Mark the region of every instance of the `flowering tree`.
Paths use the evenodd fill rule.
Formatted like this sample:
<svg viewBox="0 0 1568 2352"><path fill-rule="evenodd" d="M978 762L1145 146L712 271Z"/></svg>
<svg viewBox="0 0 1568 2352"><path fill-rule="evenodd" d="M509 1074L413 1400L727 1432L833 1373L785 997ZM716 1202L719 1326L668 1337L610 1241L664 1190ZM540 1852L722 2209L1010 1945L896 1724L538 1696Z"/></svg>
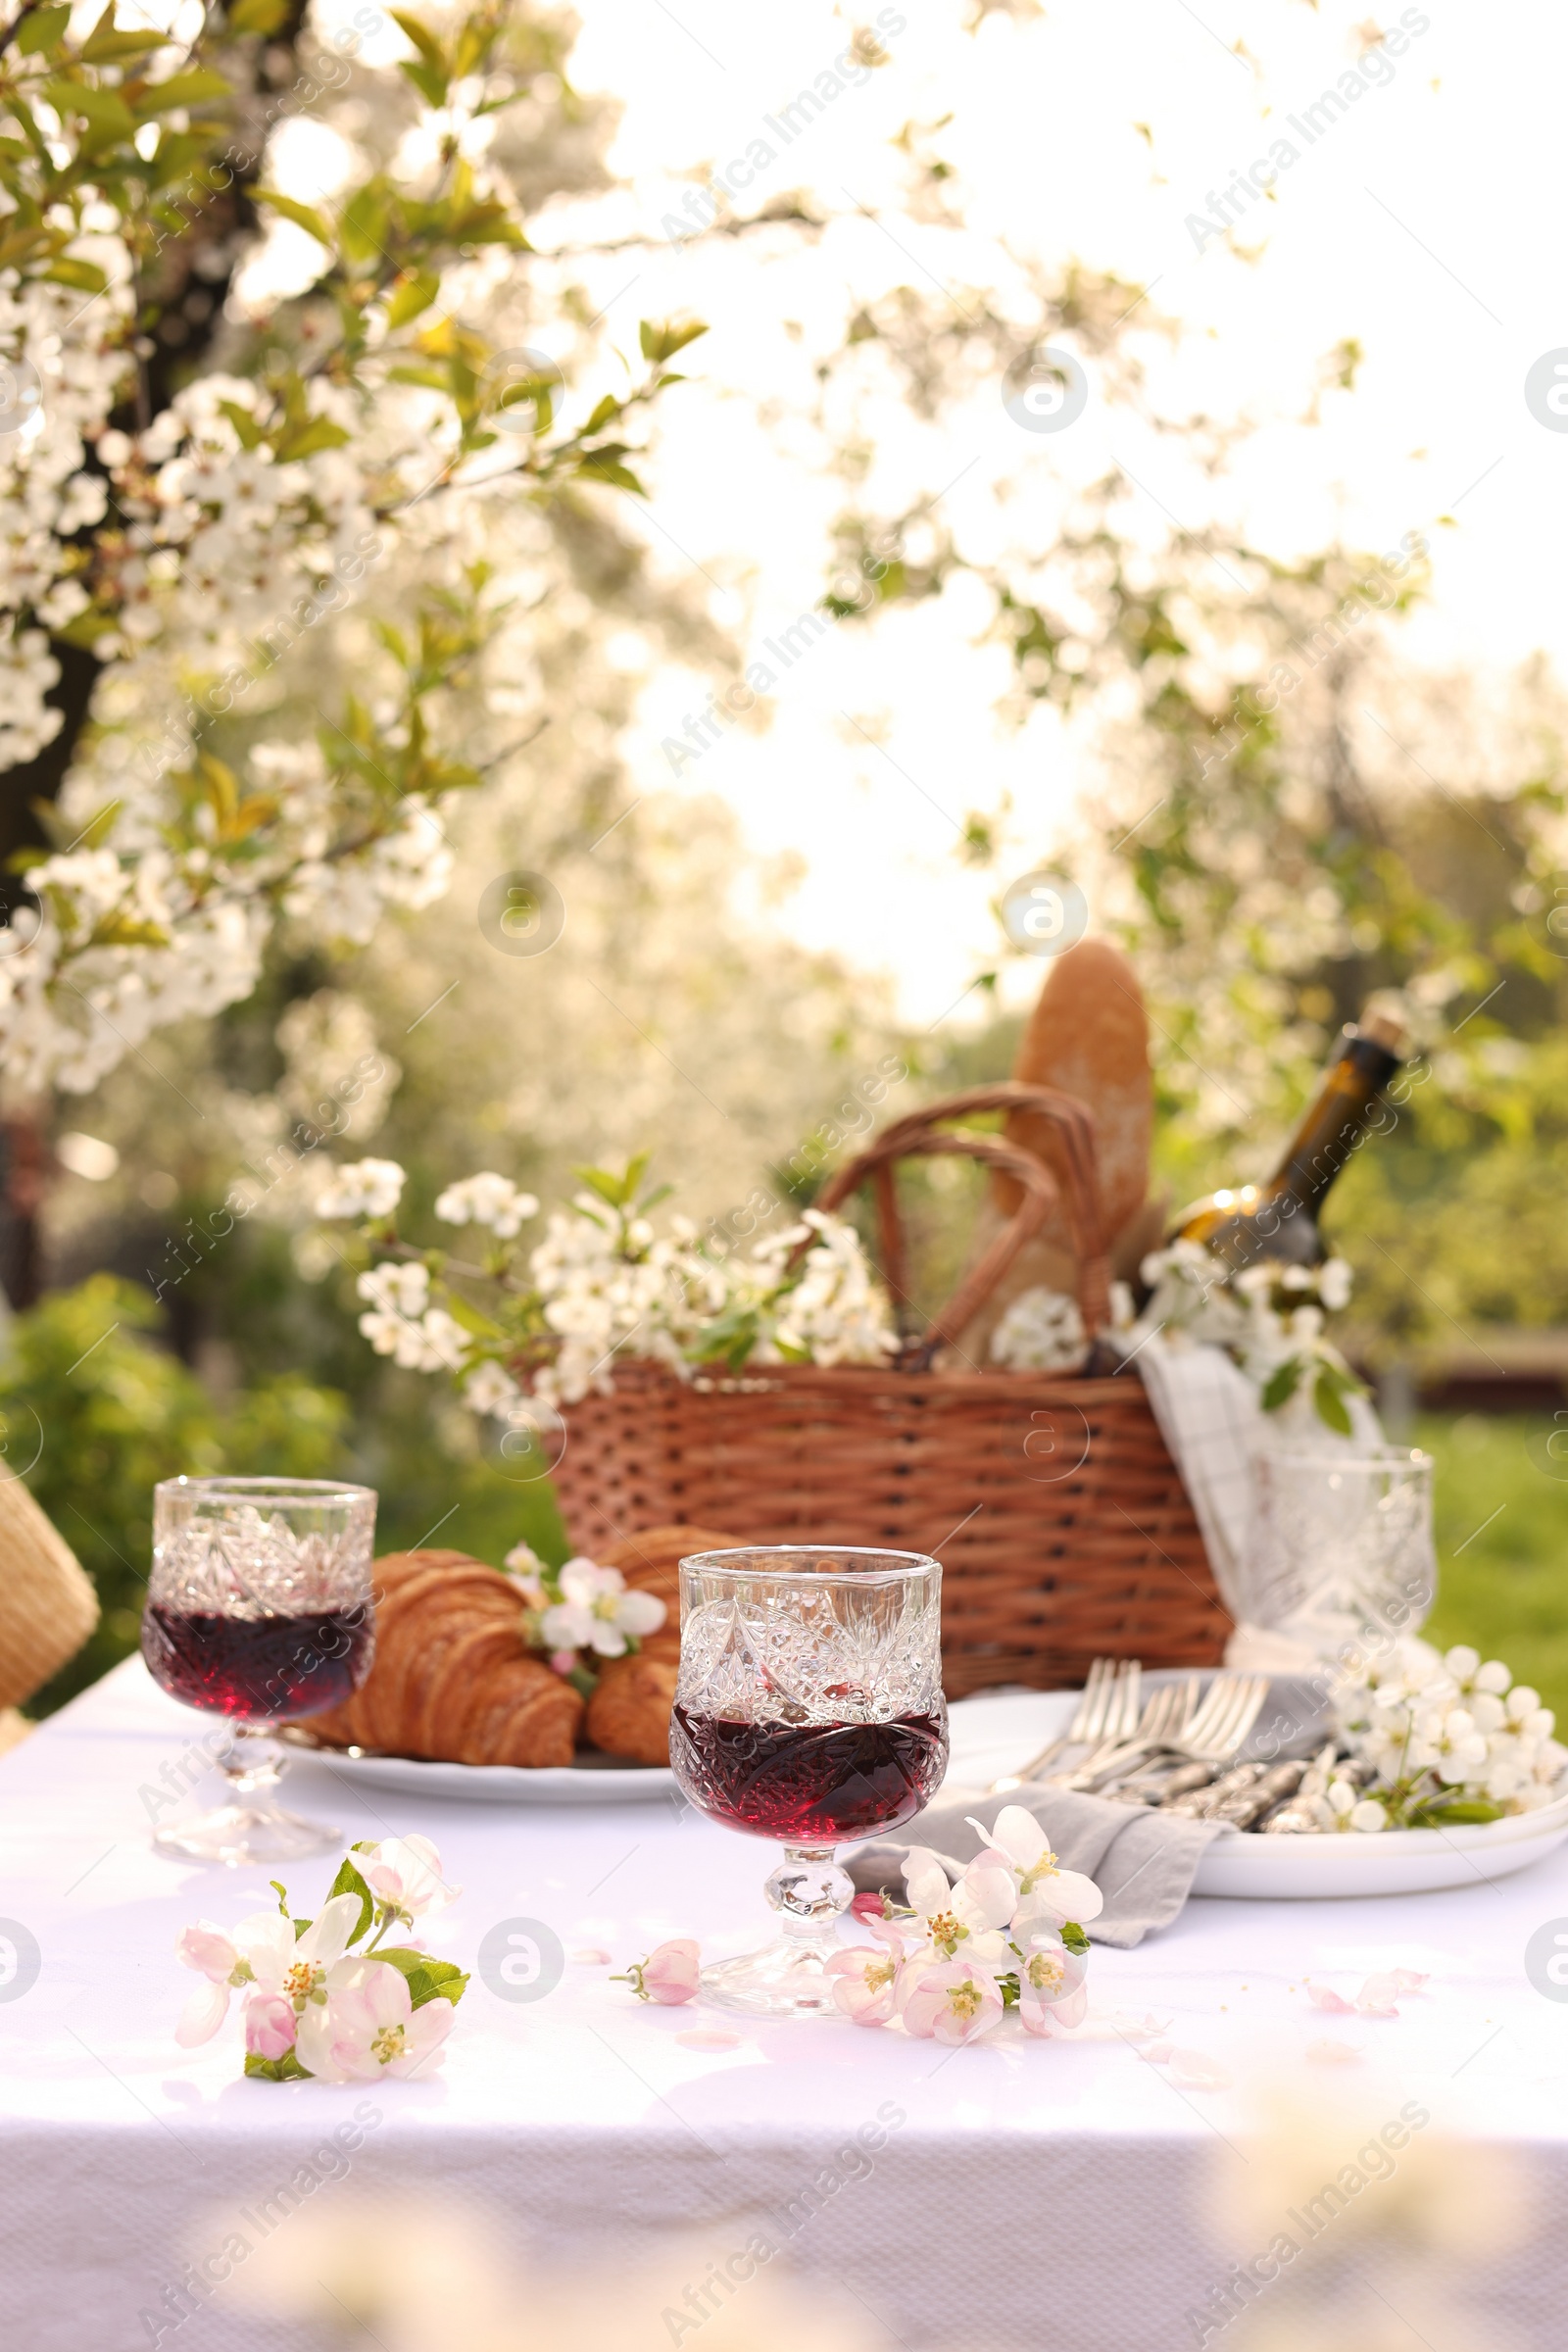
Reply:
<svg viewBox="0 0 1568 2352"><path fill-rule="evenodd" d="M525 199L497 130L516 105L570 107L558 34L506 0L432 25L396 12L406 55L373 75L355 59L385 19L368 7L329 43L300 33L290 56L288 0L236 0L220 14L181 0L163 30L117 21L113 3L90 24L61 3L24 8L0 48L0 174L7 223L0 249L0 483L10 557L0 594L0 767L24 768L61 738L47 847L22 852L29 890L0 941L0 1054L23 1087L86 1091L158 1024L243 999L280 917L327 941L364 941L386 906L422 906L446 886L443 810L505 751L449 757L441 719L510 617L480 539L487 512L542 512L592 483L637 492L626 428L673 378L667 363L702 327L642 323L640 364L568 423L561 369L506 335L527 318ZM263 183L271 150L295 116L369 78L396 142L386 157L364 153L332 201L309 205ZM278 666L315 631L340 638L356 612L362 624L338 652L364 687L340 696L307 738L267 739ZM278 55L306 68L286 92L271 88ZM169 368L204 319L198 366ZM74 711L52 692L86 677Z"/></svg>

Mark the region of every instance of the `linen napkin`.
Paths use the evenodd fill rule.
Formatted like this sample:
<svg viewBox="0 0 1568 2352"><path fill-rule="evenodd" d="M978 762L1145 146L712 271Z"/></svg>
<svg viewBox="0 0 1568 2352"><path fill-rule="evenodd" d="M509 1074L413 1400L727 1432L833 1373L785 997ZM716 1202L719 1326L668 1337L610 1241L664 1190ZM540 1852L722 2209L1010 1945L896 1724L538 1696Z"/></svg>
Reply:
<svg viewBox="0 0 1568 2352"><path fill-rule="evenodd" d="M1226 1825L1121 1804L1086 1793L1029 1784L1005 1794L957 1796L930 1805L910 1827L916 1833L907 1842L876 1841L841 1858L858 1891L885 1891L899 1901L906 1899L902 1865L911 1843L930 1847L956 1878L982 1847L968 1815L989 1828L1005 1805L1021 1805L1041 1823L1061 1865L1093 1878L1103 1895L1103 1910L1095 1921L1082 1923L1090 1939L1120 1948L1136 1946L1147 1934L1169 1925L1185 1904L1201 1853Z"/></svg>
<svg viewBox="0 0 1568 2352"><path fill-rule="evenodd" d="M1254 1494L1253 1457L1261 1450L1294 1443L1281 1426L1263 1414L1254 1383L1216 1346L1157 1332L1135 1352L1149 1401L1192 1502L1220 1596L1235 1625L1225 1653L1228 1666L1247 1671L1310 1672L1316 1659L1301 1643L1251 1621L1254 1594L1248 1572ZM1381 1447L1386 1441L1376 1411L1367 1398L1352 1394L1347 1400L1353 1431L1348 1440L1313 1422L1308 1442L1313 1452L1356 1454Z"/></svg>

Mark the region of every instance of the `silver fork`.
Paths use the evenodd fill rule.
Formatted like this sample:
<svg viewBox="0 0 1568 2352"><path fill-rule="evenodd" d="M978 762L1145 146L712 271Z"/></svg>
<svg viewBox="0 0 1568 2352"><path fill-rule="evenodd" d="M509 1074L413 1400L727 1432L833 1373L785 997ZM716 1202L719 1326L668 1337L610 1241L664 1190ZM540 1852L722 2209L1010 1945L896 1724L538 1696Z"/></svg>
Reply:
<svg viewBox="0 0 1568 2352"><path fill-rule="evenodd" d="M1153 1740L1141 1736L1114 1751L1102 1749L1092 1771L1087 1766L1070 1776L1067 1786L1078 1788L1097 1786L1123 1777L1130 1767L1158 1751L1191 1761L1220 1763L1235 1755L1250 1733L1266 1697L1270 1682L1267 1676L1216 1675L1196 1711L1181 1728Z"/></svg>
<svg viewBox="0 0 1568 2352"><path fill-rule="evenodd" d="M1103 1768L1115 1762L1132 1742L1140 1749L1160 1747L1168 1739L1184 1735L1198 1711L1200 1686L1195 1676L1185 1682L1158 1686L1151 1694L1136 1727L1125 1734L1107 1735L1096 1748L1086 1755L1072 1772L1051 1776L1057 1783L1073 1787L1090 1786Z"/></svg>
<svg viewBox="0 0 1568 2352"><path fill-rule="evenodd" d="M1139 1671L1136 1661L1117 1662L1109 1658L1095 1658L1090 1665L1079 1703L1066 1734L1049 1743L1015 1775L1003 1776L991 1784L990 1793L1004 1793L1038 1776L1043 1768L1072 1746L1085 1745L1097 1749L1116 1729L1116 1736L1126 1740L1137 1719L1136 1681ZM1124 1719L1122 1690L1129 1664L1135 1680L1132 1717ZM1116 1713L1113 1726L1110 1711L1114 1702Z"/></svg>

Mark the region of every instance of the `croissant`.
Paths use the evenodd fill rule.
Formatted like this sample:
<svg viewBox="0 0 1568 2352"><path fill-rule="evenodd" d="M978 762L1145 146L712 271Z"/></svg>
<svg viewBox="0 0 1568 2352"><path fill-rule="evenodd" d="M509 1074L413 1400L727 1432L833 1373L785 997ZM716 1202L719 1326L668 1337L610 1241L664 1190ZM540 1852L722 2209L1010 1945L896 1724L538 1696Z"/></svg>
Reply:
<svg viewBox="0 0 1568 2352"><path fill-rule="evenodd" d="M434 1550L386 1555L371 1570L377 1646L368 1679L345 1704L309 1719L309 1729L328 1745L358 1745L393 1754L480 1765L569 1766L584 1710L580 1693L522 1646L520 1595L510 1579L458 1551Z"/></svg>
<svg viewBox="0 0 1568 2352"><path fill-rule="evenodd" d="M647 1765L668 1762L668 1728L676 1689L679 1652L679 1560L693 1553L736 1547L738 1539L710 1530L676 1524L648 1530L597 1551L598 1564L619 1569L628 1587L648 1592L666 1602L666 1622L658 1632L643 1638L638 1653L606 1662L588 1706L585 1729L589 1741L608 1753Z"/></svg>

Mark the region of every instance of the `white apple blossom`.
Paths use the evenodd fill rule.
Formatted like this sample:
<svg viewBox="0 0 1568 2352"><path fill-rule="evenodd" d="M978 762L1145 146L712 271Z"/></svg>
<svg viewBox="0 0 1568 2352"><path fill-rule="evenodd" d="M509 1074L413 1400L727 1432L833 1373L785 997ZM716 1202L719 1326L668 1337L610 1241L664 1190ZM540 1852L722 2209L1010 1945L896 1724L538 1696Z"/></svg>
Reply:
<svg viewBox="0 0 1568 2352"><path fill-rule="evenodd" d="M454 2010L447 2000L437 1997L415 2010L406 1978L391 1963L351 1957L334 1970L324 1998L308 2009L300 2020L296 2049L301 2064L316 2078L334 2082L429 2075L443 2062L445 2042L454 2024Z"/></svg>
<svg viewBox="0 0 1568 2352"><path fill-rule="evenodd" d="M992 1336L990 1350L992 1361L1008 1369L1051 1372L1075 1370L1083 1363L1088 1342L1077 1301L1066 1296L1039 1286L1026 1291L1010 1303Z"/></svg>
<svg viewBox="0 0 1568 2352"><path fill-rule="evenodd" d="M358 1847L360 1872L380 1905L396 1920L405 1924L457 1900L463 1889L450 1886L442 1876L440 1853L429 1838L416 1835L384 1839L375 1845Z"/></svg>
<svg viewBox="0 0 1568 2352"><path fill-rule="evenodd" d="M546 1647L561 1651L588 1648L601 1657L616 1657L626 1653L629 1637L639 1639L658 1630L665 1620L665 1603L655 1595L626 1588L619 1569L599 1566L584 1555L567 1561L559 1574L560 1598L545 1609L540 1616L540 1636Z"/></svg>
<svg viewBox="0 0 1568 2352"><path fill-rule="evenodd" d="M522 1393L505 1368L493 1360L485 1360L466 1378L462 1394L465 1404L477 1414L511 1421L522 1401Z"/></svg>
<svg viewBox="0 0 1568 2352"><path fill-rule="evenodd" d="M1483 1661L1477 1649L1462 1643L1442 1654L1426 1642L1409 1636L1348 1662L1334 1692L1335 1718L1353 1759L1372 1770L1372 1784L1364 1788L1337 1766L1325 1775L1309 1775L1292 1808L1308 1812L1324 1828L1362 1830L1385 1827L1391 1819L1388 1797L1402 1788L1400 1807L1428 1798L1497 1805L1507 1812L1533 1811L1555 1795L1568 1756L1554 1737L1555 1719L1530 1686L1511 1687L1511 1671L1499 1660ZM1376 1806L1378 1822L1362 1806Z"/></svg>
<svg viewBox="0 0 1568 2352"><path fill-rule="evenodd" d="M1086 1987L1087 1962L1084 1956L1067 1948L1057 1931L1038 1928L1022 1936L1018 1973L1020 2017L1026 2033L1042 2037L1069 2030L1083 2022L1089 2004Z"/></svg>
<svg viewBox="0 0 1568 2352"><path fill-rule="evenodd" d="M488 1170L446 1187L433 1205L436 1216L457 1226L470 1222L491 1229L501 1241L515 1237L523 1222L536 1215L540 1203L533 1195L520 1191L511 1180Z"/></svg>
<svg viewBox="0 0 1568 2352"><path fill-rule="evenodd" d="M1012 1871L1020 1919L1058 1929L1068 1921L1081 1925L1099 1916L1104 1903L1099 1887L1085 1874L1061 1870L1046 1833L1034 1814L1018 1804L1004 1807L988 1832L974 1822L970 1823Z"/></svg>
<svg viewBox="0 0 1568 2352"><path fill-rule="evenodd" d="M406 1180L406 1172L397 1162L370 1158L337 1167L317 1199L316 1213L325 1219L385 1218L396 1212Z"/></svg>

